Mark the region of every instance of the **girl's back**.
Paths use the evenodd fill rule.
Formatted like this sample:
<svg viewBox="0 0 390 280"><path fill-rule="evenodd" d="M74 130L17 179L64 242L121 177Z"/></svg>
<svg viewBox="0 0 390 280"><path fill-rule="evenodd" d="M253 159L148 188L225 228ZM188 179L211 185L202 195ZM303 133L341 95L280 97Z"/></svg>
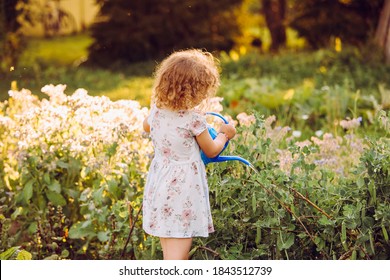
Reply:
<svg viewBox="0 0 390 280"><path fill-rule="evenodd" d="M199 147L196 143L195 136L205 130L207 125L204 119L200 114L193 110L184 110L176 112L165 109L161 109L154 106L149 119L152 129L150 134L154 145L156 159L163 160L164 164L175 163L185 163L200 159L200 151Z"/></svg>

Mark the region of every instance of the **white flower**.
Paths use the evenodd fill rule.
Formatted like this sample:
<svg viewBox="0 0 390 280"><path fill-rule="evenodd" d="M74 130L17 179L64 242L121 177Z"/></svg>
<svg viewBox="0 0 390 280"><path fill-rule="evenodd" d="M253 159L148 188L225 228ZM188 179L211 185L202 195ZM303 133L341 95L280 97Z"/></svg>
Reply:
<svg viewBox="0 0 390 280"><path fill-rule="evenodd" d="M0 116L0 125L7 127L11 126L13 124L13 120L10 118L6 116L7 117Z"/></svg>
<svg viewBox="0 0 390 280"><path fill-rule="evenodd" d="M55 86L51 84L49 85L43 86L41 90L42 92L47 94L50 98L50 102L54 103L61 104L65 103L67 100L67 96L64 92L66 88L66 85L64 85L60 84Z"/></svg>
<svg viewBox="0 0 390 280"><path fill-rule="evenodd" d="M44 169L51 170L55 167L53 157L67 153L72 157L79 159L83 165L87 166L92 170L108 176L122 171L131 162L141 174L145 173L153 151L150 139L141 138L142 132L142 123L148 112L148 108L142 108L137 101L124 100L112 102L109 98L89 96L85 89L79 89L71 96L64 94L65 85L49 85L42 88L42 91L48 94L51 98L40 100L28 90L16 91L10 91L10 95L14 101L13 115L0 116L0 127L6 127L9 132L0 146L6 145L12 157L18 159L17 165L10 167L16 170L20 168L29 168L26 159L32 149L38 154ZM108 162L107 151L115 142L118 146Z"/></svg>
<svg viewBox="0 0 390 280"><path fill-rule="evenodd" d="M307 120L309 117L309 115L305 114L303 116L302 114L302 119L305 120Z"/></svg>
<svg viewBox="0 0 390 280"><path fill-rule="evenodd" d="M301 133L302 135L301 131L296 130L292 132L293 137L299 138L300 136L301 138Z"/></svg>
<svg viewBox="0 0 390 280"><path fill-rule="evenodd" d="M319 137L323 135L323 131L321 130L317 130L315 133L316 136Z"/></svg>

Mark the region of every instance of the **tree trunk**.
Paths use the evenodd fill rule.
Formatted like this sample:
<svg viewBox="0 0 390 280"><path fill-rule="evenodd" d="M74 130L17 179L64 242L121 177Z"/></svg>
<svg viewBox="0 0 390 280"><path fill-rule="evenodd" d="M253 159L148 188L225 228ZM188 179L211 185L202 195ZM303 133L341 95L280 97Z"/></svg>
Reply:
<svg viewBox="0 0 390 280"><path fill-rule="evenodd" d="M380 47L384 49L385 59L386 59L386 63L390 63L390 0L385 0L384 6L383 6L380 17L378 25L375 36L375 40L378 44Z"/></svg>
<svg viewBox="0 0 390 280"><path fill-rule="evenodd" d="M266 21L267 26L271 34L272 43L271 46L271 51L277 51L280 47L285 45L286 41L286 33L284 23L286 7L286 0L262 0L263 11Z"/></svg>
<svg viewBox="0 0 390 280"><path fill-rule="evenodd" d="M6 28L6 19L4 3L0 3L0 43L2 40L4 36L5 38Z"/></svg>

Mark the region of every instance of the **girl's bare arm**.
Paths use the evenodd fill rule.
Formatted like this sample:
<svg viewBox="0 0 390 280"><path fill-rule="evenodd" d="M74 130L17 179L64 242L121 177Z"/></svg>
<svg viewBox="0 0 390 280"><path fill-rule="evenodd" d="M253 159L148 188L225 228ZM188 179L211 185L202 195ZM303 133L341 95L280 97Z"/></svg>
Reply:
<svg viewBox="0 0 390 280"><path fill-rule="evenodd" d="M215 139L212 139L207 129L197 136L196 137L197 142L204 153L207 157L212 158L218 155L222 150L225 144L228 140L227 138L231 139L232 138L234 137L235 133L235 128L231 125L224 125L219 131L223 133L219 133Z"/></svg>

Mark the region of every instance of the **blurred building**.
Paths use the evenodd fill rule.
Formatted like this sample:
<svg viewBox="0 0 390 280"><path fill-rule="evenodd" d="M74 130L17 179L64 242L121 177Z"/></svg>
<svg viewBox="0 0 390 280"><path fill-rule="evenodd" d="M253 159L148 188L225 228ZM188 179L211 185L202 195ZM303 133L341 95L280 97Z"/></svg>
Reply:
<svg viewBox="0 0 390 280"><path fill-rule="evenodd" d="M33 24L23 23L22 31L28 36L49 36L64 35L79 32L85 30L88 26L92 24L99 10L99 7L94 0L32 0L30 6L30 10L33 17Z"/></svg>

